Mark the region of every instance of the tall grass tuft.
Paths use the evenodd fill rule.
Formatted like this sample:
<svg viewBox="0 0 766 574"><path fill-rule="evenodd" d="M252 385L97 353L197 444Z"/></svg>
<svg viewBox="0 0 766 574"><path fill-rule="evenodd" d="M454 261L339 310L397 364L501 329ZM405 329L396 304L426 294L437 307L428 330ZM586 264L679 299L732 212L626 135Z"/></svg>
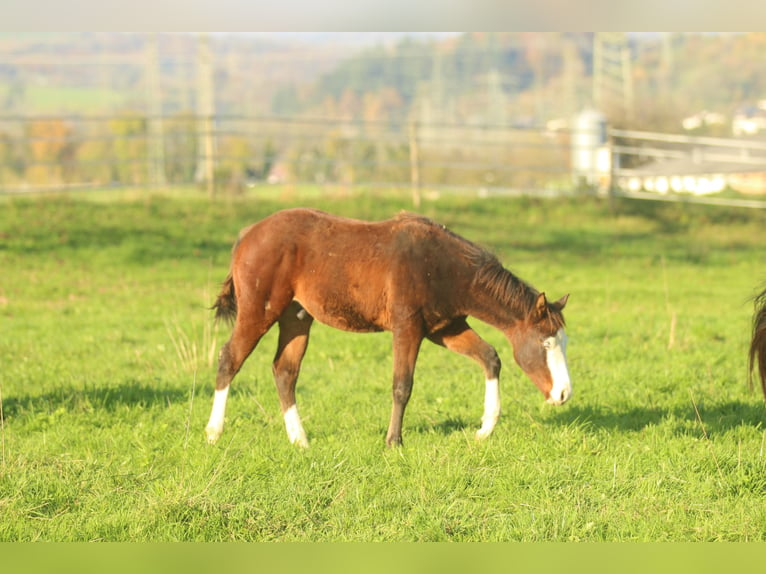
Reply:
<svg viewBox="0 0 766 574"><path fill-rule="evenodd" d="M170 321L166 319L165 325L168 336L172 343L174 349L178 367L186 372L191 373L200 368L212 368L215 362L218 345L218 324L210 319L209 313L205 313L201 320L182 323L177 317Z"/></svg>

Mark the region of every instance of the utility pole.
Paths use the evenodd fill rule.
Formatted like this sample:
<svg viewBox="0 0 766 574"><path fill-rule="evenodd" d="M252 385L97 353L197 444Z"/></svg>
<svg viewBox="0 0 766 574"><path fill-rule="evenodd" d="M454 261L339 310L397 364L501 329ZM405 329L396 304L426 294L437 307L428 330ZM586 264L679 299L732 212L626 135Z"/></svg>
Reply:
<svg viewBox="0 0 766 574"><path fill-rule="evenodd" d="M602 53L603 49L603 42L599 32L595 32L593 39L593 60L592 71L593 80L592 89L592 98L593 106L598 110L603 109L604 102L603 99L603 72L604 70Z"/></svg>
<svg viewBox="0 0 766 574"><path fill-rule="evenodd" d="M436 111L436 122L443 122L445 118L444 110L445 108L445 90L443 74L443 65L441 53L438 49L434 56L431 78L431 95L434 107Z"/></svg>
<svg viewBox="0 0 766 574"><path fill-rule="evenodd" d="M147 128L148 142L147 149L148 183L154 187L163 187L166 183L164 153L164 134L162 118L162 103L159 74L158 39L157 33L152 33L147 40L146 49L146 82L147 104Z"/></svg>
<svg viewBox="0 0 766 574"><path fill-rule="evenodd" d="M673 33L663 33L661 36L662 44L661 69L664 81L665 80L669 79L673 71L674 65L673 43L675 34Z"/></svg>
<svg viewBox="0 0 766 574"><path fill-rule="evenodd" d="M208 35L200 34L198 40L198 54L197 61L198 75L197 98L197 134L198 138L197 153L198 158L195 176L195 181L199 183L206 182L208 194L212 200L215 195L214 167L213 117L214 113L212 58Z"/></svg>
<svg viewBox="0 0 766 574"><path fill-rule="evenodd" d="M532 65L535 100L535 122L539 125L544 125L546 116L545 93L546 54L547 48L544 37L540 34L533 34L531 41L533 45L531 55L533 55L531 65Z"/></svg>
<svg viewBox="0 0 766 574"><path fill-rule="evenodd" d="M581 105L578 98L577 89L577 82L578 74L582 73L581 66L578 66L578 54L576 45L571 40L564 38L562 42L563 80L563 94L565 101L565 106L564 110L567 117L571 117L580 110Z"/></svg>
<svg viewBox="0 0 766 574"><path fill-rule="evenodd" d="M626 45L621 48L622 72L623 104L626 120L631 121L634 116L634 94L632 68L632 61L629 46Z"/></svg>
<svg viewBox="0 0 766 574"><path fill-rule="evenodd" d="M622 33L614 33L598 32L594 34L593 45L593 103L596 108L606 113L615 112L625 118L630 118L633 114L633 98L632 61L626 35Z"/></svg>
<svg viewBox="0 0 766 574"><path fill-rule="evenodd" d="M507 123L507 119L506 98L502 86L502 78L500 73L497 68L493 67L488 73L487 82L487 123L493 127L504 127Z"/></svg>
<svg viewBox="0 0 766 574"><path fill-rule="evenodd" d="M675 66L674 59L674 48L673 48L675 33L663 33L661 37L662 39L662 47L660 65L660 84L661 88L660 93L663 94L662 99L658 104L668 106L672 105L670 94L674 93L674 71Z"/></svg>

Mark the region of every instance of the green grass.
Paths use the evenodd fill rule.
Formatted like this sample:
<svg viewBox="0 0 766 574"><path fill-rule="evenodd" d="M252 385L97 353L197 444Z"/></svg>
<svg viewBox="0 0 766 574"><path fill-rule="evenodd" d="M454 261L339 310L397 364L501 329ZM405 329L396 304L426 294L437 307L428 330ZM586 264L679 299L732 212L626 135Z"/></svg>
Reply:
<svg viewBox="0 0 766 574"><path fill-rule="evenodd" d="M623 202L612 211L595 199L552 200L445 198L424 204L421 211L494 250L509 268L556 299L568 291L569 360L575 395L567 405L551 408L518 368L501 334L475 321L476 329L498 348L502 361L503 416L492 437L482 444L472 440L482 412L483 382L480 369L468 360L426 343L420 355L413 396L405 416L403 449L385 451L384 438L390 407L391 335L352 335L316 325L299 381L298 400L312 447L304 452L288 445L270 372L276 333L268 334L233 383L223 438L213 447L205 443L203 430L211 407L216 351L229 335L226 326L213 327L209 307L227 270L232 241L241 227L277 209L302 203L361 218L382 219L408 207L406 199L368 194L331 199L300 195L270 196L261 189L249 197L212 203L199 197L71 195L0 200L0 388L3 412L0 472L0 541L113 541L324 540L397 541L761 541L766 539L766 430L763 398L747 386L746 357L753 296L766 278L765 213L697 206Z"/></svg>
<svg viewBox="0 0 766 574"><path fill-rule="evenodd" d="M91 113L95 110L110 110L117 106L124 105L129 102L129 97L120 91L106 88L90 88L76 87L44 86L31 85L24 88L24 104L27 109L34 109L37 114L45 114L72 113L87 110ZM7 97L8 89L0 86L0 96Z"/></svg>

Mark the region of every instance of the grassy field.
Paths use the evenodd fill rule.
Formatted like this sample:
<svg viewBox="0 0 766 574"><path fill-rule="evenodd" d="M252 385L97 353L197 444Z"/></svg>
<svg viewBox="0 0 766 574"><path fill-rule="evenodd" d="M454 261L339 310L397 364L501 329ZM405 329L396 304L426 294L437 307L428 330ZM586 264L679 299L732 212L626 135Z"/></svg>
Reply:
<svg viewBox="0 0 766 574"><path fill-rule="evenodd" d="M420 355L414 390L404 421L404 448L387 452L383 443L390 410L390 334L352 335L316 325L298 386L298 401L312 448L301 452L287 442L270 371L276 333L269 333L233 383L223 438L214 447L206 444L203 431L211 406L217 350L229 335L227 326L214 327L209 307L227 271L231 245L239 228L279 208L303 204L362 218L383 219L408 206L405 200L369 195L329 199L259 194L212 203L199 197L77 195L0 200L0 388L2 408L0 479L0 541L271 541L766 541L766 412L762 395L748 388L746 362L753 295L766 279L765 212L625 201L612 211L596 199L551 200L444 198L424 204L421 211L496 252L507 267L556 299L567 292L568 354L575 395L567 405L551 408L515 364L502 334L475 321L476 329L496 346L503 362L503 415L491 439L479 444L472 439L482 413L483 376L473 362L426 343Z"/></svg>

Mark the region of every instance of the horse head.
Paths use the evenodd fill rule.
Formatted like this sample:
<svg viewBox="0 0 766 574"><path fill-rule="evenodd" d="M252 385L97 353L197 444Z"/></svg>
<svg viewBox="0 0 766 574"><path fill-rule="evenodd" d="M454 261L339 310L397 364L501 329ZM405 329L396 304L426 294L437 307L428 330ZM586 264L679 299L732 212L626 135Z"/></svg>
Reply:
<svg viewBox="0 0 766 574"><path fill-rule="evenodd" d="M568 298L568 294L555 302L549 304L544 293L540 293L536 298L535 303L527 314L514 328L509 334L516 362L544 395L549 404L560 405L566 402L572 396L572 388L566 360L566 349L567 337L564 330L564 319L562 313Z"/></svg>

